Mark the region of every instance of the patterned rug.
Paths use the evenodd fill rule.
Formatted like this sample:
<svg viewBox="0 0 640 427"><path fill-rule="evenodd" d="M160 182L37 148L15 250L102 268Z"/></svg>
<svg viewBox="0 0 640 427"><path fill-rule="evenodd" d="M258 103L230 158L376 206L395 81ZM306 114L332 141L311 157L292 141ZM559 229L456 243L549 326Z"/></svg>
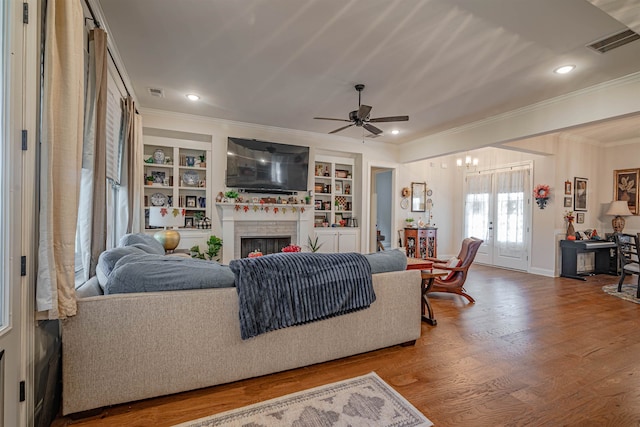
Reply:
<svg viewBox="0 0 640 427"><path fill-rule="evenodd" d="M605 293L612 295L625 300L640 304L640 299L636 298L637 290L637 285L629 284L623 284L621 293L617 291L618 284L614 284L610 285L606 285L602 288Z"/></svg>
<svg viewBox="0 0 640 427"><path fill-rule="evenodd" d="M294 427L317 426L392 426L396 427L415 426L434 426L431 422L405 399L373 372L366 375L302 391L208 417L180 424L179 427L244 426L253 427L290 426Z"/></svg>

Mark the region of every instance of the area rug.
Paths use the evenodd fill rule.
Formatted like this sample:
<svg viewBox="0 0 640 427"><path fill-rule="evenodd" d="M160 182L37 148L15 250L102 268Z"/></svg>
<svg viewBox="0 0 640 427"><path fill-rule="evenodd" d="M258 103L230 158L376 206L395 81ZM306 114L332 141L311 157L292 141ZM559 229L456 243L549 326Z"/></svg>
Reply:
<svg viewBox="0 0 640 427"><path fill-rule="evenodd" d="M312 426L354 426L392 426L396 427L415 426L434 426L431 422L405 399L373 372L366 375L306 390L204 418L180 424L176 427L245 426L249 427L293 426L297 427Z"/></svg>
<svg viewBox="0 0 640 427"><path fill-rule="evenodd" d="M637 285L629 284L623 284L621 292L617 292L618 284L614 284L610 285L606 285L602 288L605 293L612 295L625 300L640 304L640 299L636 298L637 290Z"/></svg>

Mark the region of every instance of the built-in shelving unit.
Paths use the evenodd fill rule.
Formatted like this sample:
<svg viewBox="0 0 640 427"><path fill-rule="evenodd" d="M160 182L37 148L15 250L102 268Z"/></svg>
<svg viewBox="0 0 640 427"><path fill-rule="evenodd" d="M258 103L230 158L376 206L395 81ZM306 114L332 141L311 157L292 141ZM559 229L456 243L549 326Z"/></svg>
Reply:
<svg viewBox="0 0 640 427"><path fill-rule="evenodd" d="M318 242L322 244L320 252L350 252L359 251L359 233L355 211L357 204L356 195L355 164L353 159L340 157L317 155L315 160L313 172L314 176L314 224L315 234L318 238Z"/></svg>
<svg viewBox="0 0 640 427"><path fill-rule="evenodd" d="M149 225L149 207L154 206L177 207L185 209L185 226L180 228L181 238L180 248L185 248L195 241L205 241L211 233L205 226L204 218L211 218L211 204L212 199L210 187L211 178L210 165L207 161L211 155L211 145L207 143L149 136L145 136L143 147L143 165L144 173L142 222L144 230L150 232L157 229Z"/></svg>

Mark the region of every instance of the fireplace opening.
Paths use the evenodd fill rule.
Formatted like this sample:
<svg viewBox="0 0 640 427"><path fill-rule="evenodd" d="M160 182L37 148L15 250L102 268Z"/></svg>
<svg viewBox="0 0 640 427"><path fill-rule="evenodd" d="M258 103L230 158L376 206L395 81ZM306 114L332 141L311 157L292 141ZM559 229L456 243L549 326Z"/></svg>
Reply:
<svg viewBox="0 0 640 427"><path fill-rule="evenodd" d="M291 244L291 236L270 236L266 237L256 236L250 237L241 237L241 257L246 258L250 252L257 250L263 253L264 255L281 252L281 249Z"/></svg>

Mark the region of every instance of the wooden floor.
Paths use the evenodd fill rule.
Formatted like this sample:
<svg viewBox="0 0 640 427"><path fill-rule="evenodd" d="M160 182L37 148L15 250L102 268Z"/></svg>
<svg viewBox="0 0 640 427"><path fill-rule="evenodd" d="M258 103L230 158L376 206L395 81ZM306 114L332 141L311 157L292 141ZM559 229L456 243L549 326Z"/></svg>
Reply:
<svg viewBox="0 0 640 427"><path fill-rule="evenodd" d="M617 281L616 277L603 275L589 277L586 282L561 278L556 279L473 265L466 287L477 303L469 305L463 297L447 294L432 294L431 299L439 325L433 327L423 323L421 337L414 347L394 347L313 366L211 388L104 409L101 414L75 421L65 418L58 418L52 426L167 426L251 404L290 393L374 371L438 426L640 426L640 305L605 294L600 287Z"/></svg>

